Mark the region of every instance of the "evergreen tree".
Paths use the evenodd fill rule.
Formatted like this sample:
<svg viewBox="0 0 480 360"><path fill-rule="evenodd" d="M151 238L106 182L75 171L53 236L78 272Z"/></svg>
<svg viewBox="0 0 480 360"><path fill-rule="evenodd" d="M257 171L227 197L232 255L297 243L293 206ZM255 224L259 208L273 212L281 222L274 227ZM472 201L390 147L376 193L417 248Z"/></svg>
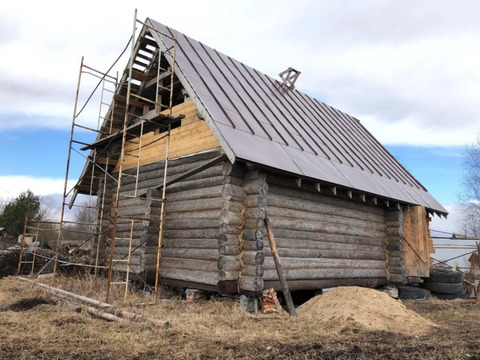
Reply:
<svg viewBox="0 0 480 360"><path fill-rule="evenodd" d="M5 205L0 215L0 226L5 228L8 233L15 236L21 235L23 232L25 215L28 214L28 220L39 220L40 206L39 196L34 195L32 191L28 190L19 195L19 196Z"/></svg>

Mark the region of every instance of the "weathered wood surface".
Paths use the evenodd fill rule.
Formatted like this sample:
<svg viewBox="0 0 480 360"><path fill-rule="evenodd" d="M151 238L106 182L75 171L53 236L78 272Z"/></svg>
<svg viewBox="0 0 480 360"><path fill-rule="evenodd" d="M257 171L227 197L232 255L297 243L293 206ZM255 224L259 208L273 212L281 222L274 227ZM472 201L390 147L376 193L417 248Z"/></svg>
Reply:
<svg viewBox="0 0 480 360"><path fill-rule="evenodd" d="M365 278L386 277L386 270L384 266L382 269L369 269L351 268L329 269L285 269L285 273L287 280L296 279L300 280L303 279L309 280L317 279L340 278ZM278 275L276 270L264 269L263 281L278 280Z"/></svg>
<svg viewBox="0 0 480 360"><path fill-rule="evenodd" d="M283 269L281 261L279 254L277 250L276 244L273 233L270 223L269 218L265 215L264 221L268 236L270 248L272 253L277 276L280 282L287 306L289 312L291 316L297 316L288 285L287 278L287 273ZM262 270L263 276L261 277L265 278L264 266Z"/></svg>
<svg viewBox="0 0 480 360"><path fill-rule="evenodd" d="M276 237L277 246L281 248L302 249L325 250L348 250L352 251L375 252L383 252L384 244L373 245L360 243L343 243L331 241L306 240L300 239L288 239ZM256 241L245 241L244 246L244 250L259 250Z"/></svg>
<svg viewBox="0 0 480 360"><path fill-rule="evenodd" d="M267 241L264 221L266 213L265 209L267 202L268 185L265 180L267 175L263 172L258 170L251 170L244 173L244 194L243 205L244 203L243 220L242 242L241 244L243 253L242 260L243 264L247 266L244 260L246 255L253 263L253 272L245 272L244 266L238 283L240 290L259 292L263 290L263 262L264 258L263 249L263 240ZM245 249L246 242L245 233L251 234L251 237L257 245L252 251Z"/></svg>
<svg viewBox="0 0 480 360"><path fill-rule="evenodd" d="M160 277L165 278L174 279L196 283L212 285L217 285L218 281L218 271L204 271L188 269L182 269L160 268Z"/></svg>
<svg viewBox="0 0 480 360"><path fill-rule="evenodd" d="M425 208L420 206L412 206L408 209L404 209L403 212L403 243L402 241L405 269L405 275L411 276L429 277L429 262L428 241L429 237L428 230L428 224L426 216Z"/></svg>
<svg viewBox="0 0 480 360"><path fill-rule="evenodd" d="M303 205L305 210L308 211L309 206L316 203L322 205L327 204L332 205L341 209L350 209L365 213L373 214L382 217L384 212L383 208L361 202L356 202L349 200L341 199L337 197L328 196L321 194L316 191L311 192L304 189L303 184L301 190L297 185L291 188L274 184L271 180L271 174L267 178L267 182L269 186L269 194L278 194L298 200L306 200L305 204ZM270 195L269 197L269 205L270 203ZM273 202L272 205L276 205Z"/></svg>
<svg viewBox="0 0 480 360"><path fill-rule="evenodd" d="M403 237L403 213L399 210L390 210L385 212L386 224L386 251L388 258L388 281L392 283L404 283L404 265L402 241Z"/></svg>

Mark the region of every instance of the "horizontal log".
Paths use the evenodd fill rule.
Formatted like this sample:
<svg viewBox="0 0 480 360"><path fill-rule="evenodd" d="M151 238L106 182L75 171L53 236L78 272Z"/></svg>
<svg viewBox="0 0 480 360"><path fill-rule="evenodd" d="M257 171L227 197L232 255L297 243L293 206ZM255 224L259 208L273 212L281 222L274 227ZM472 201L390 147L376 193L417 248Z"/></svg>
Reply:
<svg viewBox="0 0 480 360"><path fill-rule="evenodd" d="M226 256L220 255L217 260L217 266L218 270L229 271L240 271L242 264L241 260L238 257L234 256Z"/></svg>
<svg viewBox="0 0 480 360"><path fill-rule="evenodd" d="M199 173L189 176L187 180L201 179L213 177L218 176L223 176L222 171L223 166L219 164L206 169ZM143 172L143 168L140 168L139 183L142 183L146 181L150 181L154 179L161 179L161 182L163 182L163 162L161 168L157 167L154 171ZM170 167L167 174L167 181L171 180L197 167L196 163L191 163L191 164L182 168L177 169ZM129 185L134 184L136 180L134 176L130 177L125 177L122 181Z"/></svg>
<svg viewBox="0 0 480 360"><path fill-rule="evenodd" d="M244 264L255 265L263 265L265 256L263 251L244 251L242 258L242 260Z"/></svg>
<svg viewBox="0 0 480 360"><path fill-rule="evenodd" d="M300 279L305 279L310 280L314 279L349 278L369 278L386 277L386 269L365 269L352 268L348 269L284 269L287 280ZM278 280L278 275L276 270L270 270L264 269L263 281Z"/></svg>
<svg viewBox="0 0 480 360"><path fill-rule="evenodd" d="M360 244L353 244L343 243L327 242L311 240L288 239L277 237L275 239L278 248L306 249L323 250L339 250L360 251L371 252L384 253L384 245L376 246L378 245ZM253 241L245 241L244 246L244 250L259 250L257 245L260 245Z"/></svg>
<svg viewBox="0 0 480 360"><path fill-rule="evenodd" d="M322 221L318 221L306 220L302 221L286 218L271 217L270 220L276 236L277 236L277 230L282 229L311 232L329 234L337 234L353 236L367 237L379 239L385 239L385 233L375 229L370 229L341 224ZM258 227L256 223L249 220L245 220L245 228L251 228Z"/></svg>
<svg viewBox="0 0 480 360"><path fill-rule="evenodd" d="M218 277L220 281L227 281L238 280L240 277L240 272L238 271L229 271L219 270L218 273Z"/></svg>
<svg viewBox="0 0 480 360"><path fill-rule="evenodd" d="M404 276L401 274L390 274L389 278L389 282L392 283L400 283L398 284L404 283Z"/></svg>
<svg viewBox="0 0 480 360"><path fill-rule="evenodd" d="M171 248L180 248L201 249L218 249L218 239L164 239L162 244L164 249Z"/></svg>
<svg viewBox="0 0 480 360"><path fill-rule="evenodd" d="M229 184L225 184L227 185L224 185L221 191L222 197L227 200L242 201L246 196L246 194L243 188L243 187L235 185Z"/></svg>
<svg viewBox="0 0 480 360"><path fill-rule="evenodd" d="M219 234L217 240L218 238L218 245L232 246L236 245L239 246L241 241L241 235L237 234Z"/></svg>
<svg viewBox="0 0 480 360"><path fill-rule="evenodd" d="M402 212L397 210L392 211L392 210L387 209L384 215L386 220L389 221L402 221Z"/></svg>
<svg viewBox="0 0 480 360"><path fill-rule="evenodd" d="M203 284L213 285L217 285L218 281L218 271L214 272L189 270L183 269L160 269L160 276L163 278L173 279L191 282Z"/></svg>
<svg viewBox="0 0 480 360"><path fill-rule="evenodd" d="M403 260L399 258L390 258L389 256L388 261L388 265L394 267L401 267L403 264Z"/></svg>
<svg viewBox="0 0 480 360"><path fill-rule="evenodd" d="M161 269L186 269L202 271L214 272L218 271L217 266L217 262L214 260L209 260L187 259L174 259L162 257L161 259L160 266ZM146 257L146 262L153 264L156 263L156 257L150 259L150 257Z"/></svg>
<svg viewBox="0 0 480 360"><path fill-rule="evenodd" d="M401 228L403 226L401 222L397 220L385 220L385 226L391 228Z"/></svg>
<svg viewBox="0 0 480 360"><path fill-rule="evenodd" d="M245 277L258 277L263 278L264 273L264 269L263 265L257 265L245 264L242 271L242 276Z"/></svg>
<svg viewBox="0 0 480 360"><path fill-rule="evenodd" d="M115 245L115 259L122 258L127 255L128 255L129 251L128 245L127 247L122 247ZM133 248L132 246L131 255L135 257L143 256L144 253L143 248Z"/></svg>
<svg viewBox="0 0 480 360"><path fill-rule="evenodd" d="M262 195L247 195L243 201L244 204L246 208L265 208L267 205L267 197Z"/></svg>
<svg viewBox="0 0 480 360"><path fill-rule="evenodd" d="M244 228L242 235L244 241L251 241L262 240L266 235L266 229L262 228L253 228L247 229L249 228Z"/></svg>
<svg viewBox="0 0 480 360"><path fill-rule="evenodd" d="M140 274L145 270L145 268L142 263L142 265L131 265L129 270L130 276L132 279L134 277L133 273ZM119 263L115 263L113 267L113 271L117 271L121 273L126 273L127 271L127 264L123 262Z"/></svg>
<svg viewBox="0 0 480 360"><path fill-rule="evenodd" d="M402 246L400 242L396 242L392 243L393 242L388 242L386 249L389 251L397 251L401 250Z"/></svg>
<svg viewBox="0 0 480 360"><path fill-rule="evenodd" d="M319 258L292 258L284 257L280 259L283 269L322 269L326 268L337 269L348 269L352 268L365 269L385 269L387 264L386 264L385 260L345 259ZM263 264L264 270L274 270L276 269L273 257L266 256Z"/></svg>
<svg viewBox="0 0 480 360"><path fill-rule="evenodd" d="M141 245L144 241L143 236L134 236L132 240L132 247L136 247ZM129 243L129 239L117 239L115 242L115 246L118 247L128 247Z"/></svg>
<svg viewBox="0 0 480 360"><path fill-rule="evenodd" d="M389 266L388 269L390 274L403 274L404 271L403 267L399 266Z"/></svg>
<svg viewBox="0 0 480 360"><path fill-rule="evenodd" d="M210 220L212 219L201 219L179 220L174 220L170 219L164 223L164 229L169 230L204 229L212 229L219 228L220 224L218 219ZM194 216L194 214L191 215Z"/></svg>
<svg viewBox="0 0 480 360"><path fill-rule="evenodd" d="M238 281L238 285L240 290L242 291L261 292L264 288L264 282L262 278L258 277L241 277Z"/></svg>
<svg viewBox="0 0 480 360"><path fill-rule="evenodd" d="M195 211L221 209L223 208L223 199L219 196L217 197L203 199L189 200L174 201L170 198L166 203L165 207L166 211L170 213L177 212L191 212Z"/></svg>
<svg viewBox="0 0 480 360"><path fill-rule="evenodd" d="M231 225L241 225L243 224L243 220L240 213L236 212L226 211L222 211L222 212L218 218L220 223L223 223Z"/></svg>
<svg viewBox="0 0 480 360"><path fill-rule="evenodd" d="M246 208L246 209L243 216L244 219L259 219L264 220L266 216L266 210L267 209L258 207L256 208Z"/></svg>
<svg viewBox="0 0 480 360"><path fill-rule="evenodd" d="M316 219L321 216L336 219L350 219L353 221L358 221L372 223L385 227L384 219L382 215L371 214L367 212L362 212L362 208L356 209L343 208L339 206L301 199L295 199L290 197L277 194L269 194L267 199L269 216L282 216L296 218L301 218L304 216L309 218Z"/></svg>
<svg viewBox="0 0 480 360"><path fill-rule="evenodd" d="M168 249L162 249L162 257L169 258L185 258L194 259L213 260L217 260L219 256L218 249L193 249L179 248L173 249L172 247Z"/></svg>
<svg viewBox="0 0 480 360"><path fill-rule="evenodd" d="M207 163L211 160L221 155L220 151L218 149L214 149L214 150L181 157L169 159L168 168L168 172L174 174L182 173ZM164 161L161 161L146 165L142 165L140 168L140 173L147 173L157 171L163 171L164 165ZM123 172L132 175L136 173L136 167L128 169ZM160 175L163 176L163 173Z"/></svg>
<svg viewBox="0 0 480 360"><path fill-rule="evenodd" d="M244 206L242 202L238 201L227 200L223 200L222 209L224 211L231 211L233 212L240 213L244 211Z"/></svg>
<svg viewBox="0 0 480 360"><path fill-rule="evenodd" d="M214 187L198 189L186 191L181 192L172 194L167 194L167 202L173 202L187 200L194 200L210 198L215 198L219 197L222 193L222 189L226 186L231 186L229 185L222 186L214 186Z"/></svg>
<svg viewBox="0 0 480 360"><path fill-rule="evenodd" d="M263 250L265 245L264 241L260 240L256 240L252 241L247 240L242 243L243 250L246 251L261 251Z"/></svg>
<svg viewBox="0 0 480 360"><path fill-rule="evenodd" d="M178 192L196 189L213 187L215 186L227 184L238 186L242 185L242 179L226 176L221 175L221 176L197 179L190 179L178 182L171 185L167 187L167 191L169 194Z"/></svg>
<svg viewBox="0 0 480 360"><path fill-rule="evenodd" d="M131 227L131 222L127 220L126 220L122 223L121 219L118 219L116 230L117 233L130 233ZM147 228L148 224L148 222L139 222L135 221L133 229L135 231L143 231Z"/></svg>
<svg viewBox="0 0 480 360"><path fill-rule="evenodd" d="M316 204L331 205L335 208L342 209L347 209L354 210L358 212L371 214L382 217L384 216L384 209L363 203L359 203L349 200L345 200L335 197L331 197L320 194L317 192L311 192L296 188L288 188L271 184L267 176L267 183L269 184L268 201L271 205L277 206L278 200L290 201L293 204L303 204L304 207L299 210L307 210L309 206L315 206ZM276 203L272 203L269 201L276 201Z"/></svg>
<svg viewBox="0 0 480 360"><path fill-rule="evenodd" d="M218 246L218 250L220 255L234 255L236 256L240 254L241 250L241 249L239 245L235 245L229 246L223 244Z"/></svg>
<svg viewBox="0 0 480 360"><path fill-rule="evenodd" d="M164 233L164 238L167 239L185 238L192 239L207 239L218 238L220 233L219 229L189 229L187 230L166 230Z"/></svg>
<svg viewBox="0 0 480 360"><path fill-rule="evenodd" d="M318 258L341 259L346 259L385 260L385 254L382 252L374 252L339 250L321 250L309 249L287 248L279 248L278 251L281 259L288 257L291 258ZM252 252L245 251L243 259L245 263L252 263ZM268 245L266 245L263 251L265 257L271 255L271 251Z"/></svg>
<svg viewBox="0 0 480 360"><path fill-rule="evenodd" d="M243 228L243 226L241 225L237 225L221 224L220 227L220 232L226 234L240 234Z"/></svg>
<svg viewBox="0 0 480 360"><path fill-rule="evenodd" d="M166 211L165 222L176 220L185 220L194 219L199 220L201 219L212 220L216 219L219 224L218 220L221 213L218 208L213 210L196 211L186 212L176 212Z"/></svg>
<svg viewBox="0 0 480 360"><path fill-rule="evenodd" d="M253 179L255 180L250 180L246 182L243 186L244 191L245 190L246 194L252 195L257 194L262 195L266 195L268 191L268 186L266 182L264 180L260 179Z"/></svg>
<svg viewBox="0 0 480 360"><path fill-rule="evenodd" d="M280 218L282 219L287 218L293 220L300 220L319 221L344 225L365 229L373 229L377 231L385 232L385 224L381 221L362 220L346 216L316 213L272 206L269 203L268 208L268 212L269 218Z"/></svg>

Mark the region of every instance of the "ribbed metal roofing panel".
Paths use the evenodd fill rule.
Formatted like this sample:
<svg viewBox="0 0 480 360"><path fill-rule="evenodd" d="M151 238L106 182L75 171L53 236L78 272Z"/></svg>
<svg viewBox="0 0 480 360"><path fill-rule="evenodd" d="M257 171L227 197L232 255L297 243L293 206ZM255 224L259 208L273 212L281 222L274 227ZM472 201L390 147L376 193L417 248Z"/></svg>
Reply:
<svg viewBox="0 0 480 360"><path fill-rule="evenodd" d="M357 119L296 90L288 90L278 81L197 41L177 32L176 65L190 85L203 108L212 120L209 124L219 132L236 158L279 169L294 174L330 183L409 204L417 204L442 213L448 213L422 186L360 123ZM173 36L175 31L149 18L150 23L159 31ZM172 40L165 36L155 35L168 48L173 45Z"/></svg>

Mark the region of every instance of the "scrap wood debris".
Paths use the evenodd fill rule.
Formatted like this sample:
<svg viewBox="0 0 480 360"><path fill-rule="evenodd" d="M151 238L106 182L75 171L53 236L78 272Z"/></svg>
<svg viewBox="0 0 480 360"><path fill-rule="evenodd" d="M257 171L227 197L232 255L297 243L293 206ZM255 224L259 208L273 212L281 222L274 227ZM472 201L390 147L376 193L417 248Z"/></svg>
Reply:
<svg viewBox="0 0 480 360"><path fill-rule="evenodd" d="M276 291L272 288L271 289L265 290L262 292L261 303L261 308L263 313L283 313L284 311L278 300Z"/></svg>

